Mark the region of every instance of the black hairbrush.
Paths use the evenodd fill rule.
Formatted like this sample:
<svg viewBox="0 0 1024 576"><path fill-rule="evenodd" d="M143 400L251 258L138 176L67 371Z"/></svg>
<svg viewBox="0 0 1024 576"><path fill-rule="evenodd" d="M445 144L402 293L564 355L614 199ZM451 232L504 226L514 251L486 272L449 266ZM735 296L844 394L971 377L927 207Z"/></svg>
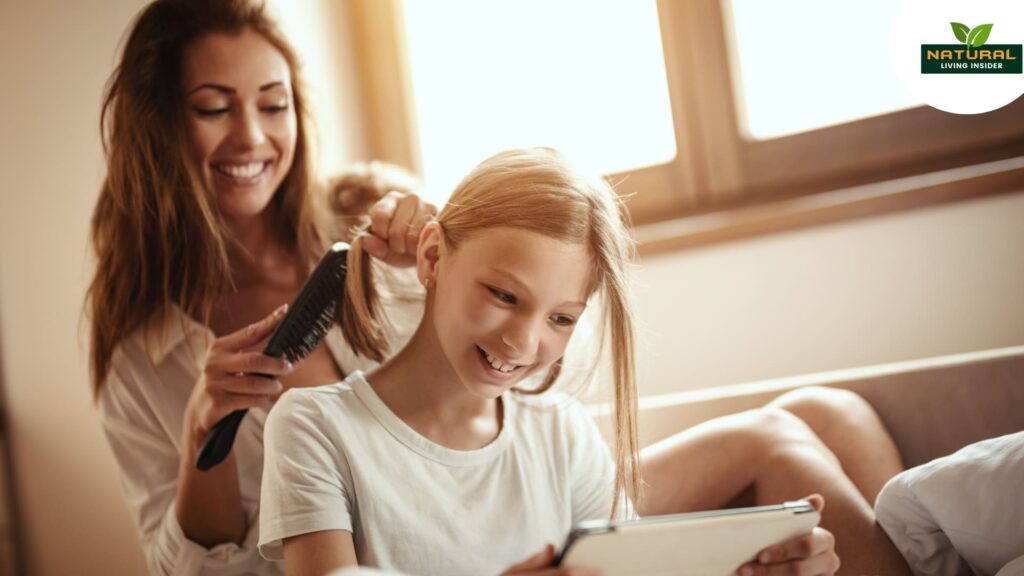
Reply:
<svg viewBox="0 0 1024 576"><path fill-rule="evenodd" d="M282 320L275 329L263 351L265 355L279 358L284 357L294 363L310 354L330 329L336 316L336 308L344 295L347 272L347 256L350 246L339 241L331 247L314 270ZM235 410L220 420L212 429L197 456L195 465L198 470L207 470L223 461L231 450L238 428L248 410Z"/></svg>

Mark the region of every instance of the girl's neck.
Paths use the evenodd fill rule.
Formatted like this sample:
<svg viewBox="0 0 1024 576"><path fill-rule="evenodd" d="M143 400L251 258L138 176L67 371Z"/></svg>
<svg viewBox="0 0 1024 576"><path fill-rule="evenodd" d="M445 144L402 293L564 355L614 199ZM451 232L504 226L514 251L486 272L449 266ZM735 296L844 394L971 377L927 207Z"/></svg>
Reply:
<svg viewBox="0 0 1024 576"><path fill-rule="evenodd" d="M440 347L430 316L428 304L424 319L406 347L376 370L367 375L367 379L377 394L399 418L418 432L434 442L454 449L467 450L480 448L494 440L501 428L501 405L498 399L480 398L469 393L449 363Z"/></svg>

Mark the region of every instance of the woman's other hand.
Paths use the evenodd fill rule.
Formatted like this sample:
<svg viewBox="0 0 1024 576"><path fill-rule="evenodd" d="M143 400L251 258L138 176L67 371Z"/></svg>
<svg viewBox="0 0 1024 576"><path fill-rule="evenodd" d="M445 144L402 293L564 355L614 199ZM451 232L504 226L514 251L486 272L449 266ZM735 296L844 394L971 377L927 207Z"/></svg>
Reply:
<svg viewBox="0 0 1024 576"><path fill-rule="evenodd" d="M839 569L840 561L835 551L835 538L828 530L817 527L810 533L769 547L759 552L755 561L743 565L735 572L740 576L787 576L791 575L812 576L833 576ZM814 493L806 498L819 513L824 509L824 497Z"/></svg>
<svg viewBox="0 0 1024 576"><path fill-rule="evenodd" d="M370 208L369 213L371 221L368 235L363 238L362 245L366 252L386 263L398 267L408 267L416 264L416 250L420 233L426 223L430 222L437 213L436 207L413 193L390 191Z"/></svg>
<svg viewBox="0 0 1024 576"><path fill-rule="evenodd" d="M233 333L217 339L212 343L199 379L193 389L186 408L183 428L187 445L196 453L209 432L220 419L236 410L269 405L284 389L278 378L293 371L293 367L287 360L264 355L261 351L264 343L284 316L288 305L283 305L263 319Z"/></svg>
<svg viewBox="0 0 1024 576"><path fill-rule="evenodd" d="M593 568L576 566L572 567L560 567L552 566L555 556L554 546L548 543L541 551L526 559L506 569L501 576L599 576L602 572Z"/></svg>

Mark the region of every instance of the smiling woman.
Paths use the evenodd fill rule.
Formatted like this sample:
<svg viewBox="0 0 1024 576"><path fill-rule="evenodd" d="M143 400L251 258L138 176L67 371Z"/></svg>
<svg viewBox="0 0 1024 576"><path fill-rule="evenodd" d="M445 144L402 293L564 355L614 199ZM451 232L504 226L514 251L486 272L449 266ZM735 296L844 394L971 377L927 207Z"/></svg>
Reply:
<svg viewBox="0 0 1024 576"><path fill-rule="evenodd" d="M263 452L262 427L268 408L284 389L336 382L348 372L374 364L353 354L335 329L305 360L295 364L261 354L262 343L282 317L283 305L294 300L328 241L311 170L308 113L297 57L260 4L246 0L158 0L148 5L133 23L120 62L109 81L101 119L108 169L93 216L92 237L98 261L90 291L92 380L103 426L120 470L126 498L137 525L151 573L157 574L281 574L281 566L261 559L255 549ZM416 234L434 210L412 194L374 190L373 198L384 198L372 207L373 255L390 264L409 264L407 234ZM249 409L228 459L202 473L194 467L197 451L213 425L231 411Z"/></svg>
<svg viewBox="0 0 1024 576"><path fill-rule="evenodd" d="M297 118L292 102L291 74L285 57L263 36L250 29L236 35L218 33L206 35L192 43L183 51L182 81L187 103L186 122L194 163L200 169L206 188L214 193L219 211L228 221L249 218L260 214L286 176L295 153L297 134Z"/></svg>

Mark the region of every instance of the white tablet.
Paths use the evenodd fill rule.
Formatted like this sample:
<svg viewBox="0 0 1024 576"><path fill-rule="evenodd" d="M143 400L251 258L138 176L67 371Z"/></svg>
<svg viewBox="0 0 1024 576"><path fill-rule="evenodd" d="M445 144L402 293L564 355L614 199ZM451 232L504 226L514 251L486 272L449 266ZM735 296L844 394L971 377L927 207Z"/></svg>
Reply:
<svg viewBox="0 0 1024 576"><path fill-rule="evenodd" d="M820 514L805 500L776 505L660 516L628 521L590 521L579 524L572 532L556 563L567 566L578 565L599 568L605 576L731 576L740 565L754 559L757 553L767 547L811 532L820 520Z"/></svg>

